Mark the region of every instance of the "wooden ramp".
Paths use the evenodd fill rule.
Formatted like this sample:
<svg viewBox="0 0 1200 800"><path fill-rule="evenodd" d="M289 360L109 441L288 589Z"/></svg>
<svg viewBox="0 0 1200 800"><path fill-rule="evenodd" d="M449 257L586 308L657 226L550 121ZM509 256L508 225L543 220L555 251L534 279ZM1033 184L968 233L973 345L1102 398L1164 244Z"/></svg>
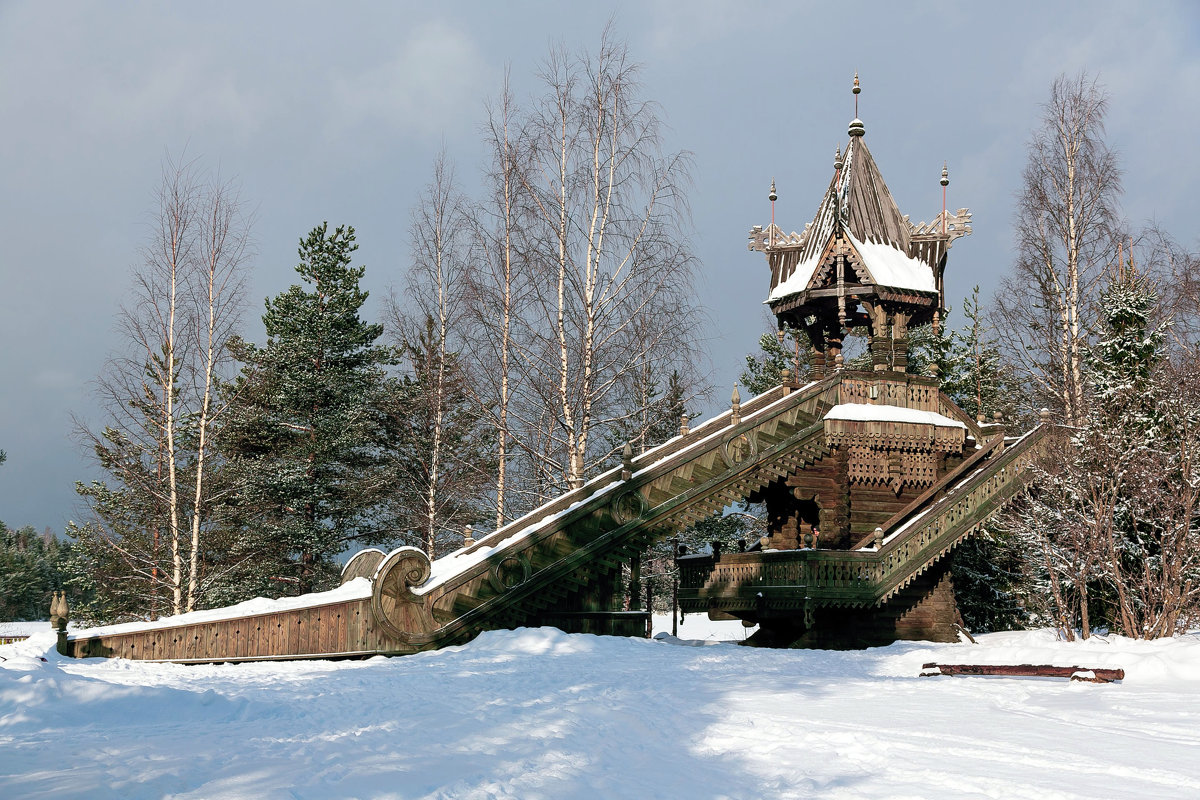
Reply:
<svg viewBox="0 0 1200 800"><path fill-rule="evenodd" d="M420 550L404 546L386 554L374 549L359 552L346 564L340 589L258 605L248 604L145 623L59 634L59 650L65 655L178 661L188 663L407 654L465 642L484 630L546 624L598 632L645 636L647 615L605 615L605 598L612 598L623 564L654 540L670 535L812 462L826 452L824 416L849 391L860 391L864 374L841 372L801 388L777 387L613 469L472 544L433 562ZM883 548L847 551L806 562L806 582L828 602L872 603L897 591L967 533L958 501L932 503L938 510L918 525L901 525ZM962 479L973 504L993 494L1010 494L1026 448L1015 448L1010 455L982 463Z"/></svg>

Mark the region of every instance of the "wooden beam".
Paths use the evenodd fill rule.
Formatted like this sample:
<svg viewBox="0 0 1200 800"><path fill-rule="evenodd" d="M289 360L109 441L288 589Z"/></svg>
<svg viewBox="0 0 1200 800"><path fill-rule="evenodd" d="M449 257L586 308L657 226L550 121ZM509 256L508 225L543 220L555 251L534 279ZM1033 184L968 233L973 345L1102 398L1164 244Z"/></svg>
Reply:
<svg viewBox="0 0 1200 800"><path fill-rule="evenodd" d="M921 677L950 676L956 675L973 676L1048 677L1064 677L1076 681L1085 681L1099 683L1107 683L1124 679L1125 675L1124 670L1119 668L1093 668L1076 666L1066 667L1047 665L983 665L939 664L931 662L923 665Z"/></svg>

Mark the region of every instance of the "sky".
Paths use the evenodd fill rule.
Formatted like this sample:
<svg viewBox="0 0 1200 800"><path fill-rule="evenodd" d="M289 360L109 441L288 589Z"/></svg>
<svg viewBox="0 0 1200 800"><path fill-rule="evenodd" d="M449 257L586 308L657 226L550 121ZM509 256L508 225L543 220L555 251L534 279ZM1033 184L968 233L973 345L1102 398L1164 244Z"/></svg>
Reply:
<svg viewBox="0 0 1200 800"><path fill-rule="evenodd" d="M769 222L768 188L773 177L778 188L777 223L800 231L815 212L854 110L851 80L859 72L866 140L903 214L926 221L941 210L940 170L950 165L949 206L974 212L974 234L955 243L947 270L947 301L955 308L977 283L986 299L1011 267L1014 202L1028 140L1055 76L1087 70L1110 94L1107 134L1124 167L1123 214L1134 227L1154 220L1189 248L1197 248L1199 166L1188 147L1200 120L1200 6L1190 3L1087 3L1017 2L1003 4L674 2L239 3L78 2L62 4L0 0L0 445L9 459L0 469L0 519L11 527L61 528L81 515L73 483L101 477L73 436L74 420L102 427L91 384L121 343L114 321L145 243L164 158L185 156L237 183L256 217L245 337L262 343L261 302L293 284L297 241L322 220L356 227L371 312L403 278L409 262L408 225L415 204L443 147L468 193L480 182L484 103L496 94L507 66L519 100L537 90L536 71L551 45L594 52L607 22L642 66L643 95L661 106L668 148L693 154L690 240L700 263L696 291L710 322L702 335L717 411L762 330L769 277L762 254L746 251L748 228Z"/></svg>

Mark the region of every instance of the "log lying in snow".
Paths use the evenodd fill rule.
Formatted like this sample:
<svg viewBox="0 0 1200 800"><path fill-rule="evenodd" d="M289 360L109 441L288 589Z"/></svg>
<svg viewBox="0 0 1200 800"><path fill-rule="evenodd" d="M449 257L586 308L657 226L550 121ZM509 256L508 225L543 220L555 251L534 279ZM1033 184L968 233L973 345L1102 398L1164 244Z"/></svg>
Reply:
<svg viewBox="0 0 1200 800"><path fill-rule="evenodd" d="M931 663L923 664L921 677L930 677L942 675L972 675L995 676L1036 677L1064 677L1074 681L1085 681L1099 683L1106 683L1124 679L1124 670L1107 668L1086 668L1077 666L1065 667L1046 665L961 665Z"/></svg>

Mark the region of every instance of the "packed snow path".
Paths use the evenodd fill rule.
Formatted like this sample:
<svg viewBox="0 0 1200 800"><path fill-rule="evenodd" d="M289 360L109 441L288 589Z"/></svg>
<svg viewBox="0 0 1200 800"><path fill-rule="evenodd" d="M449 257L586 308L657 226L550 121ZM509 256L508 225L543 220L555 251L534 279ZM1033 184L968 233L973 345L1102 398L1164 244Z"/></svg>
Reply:
<svg viewBox="0 0 1200 800"><path fill-rule="evenodd" d="M1059 798L1200 797L1200 635L1146 644L1114 638L1065 645L1046 632L985 635L979 645L936 645L908 642L862 652L759 650L728 645L681 647L658 641L566 634L549 628L487 632L468 645L403 658L191 666L58 657L48 633L0 651L0 798L751 798L784 797ZM916 677L923 662L1050 663L1123 667L1128 677L1120 684L1098 685L1049 680Z"/></svg>

